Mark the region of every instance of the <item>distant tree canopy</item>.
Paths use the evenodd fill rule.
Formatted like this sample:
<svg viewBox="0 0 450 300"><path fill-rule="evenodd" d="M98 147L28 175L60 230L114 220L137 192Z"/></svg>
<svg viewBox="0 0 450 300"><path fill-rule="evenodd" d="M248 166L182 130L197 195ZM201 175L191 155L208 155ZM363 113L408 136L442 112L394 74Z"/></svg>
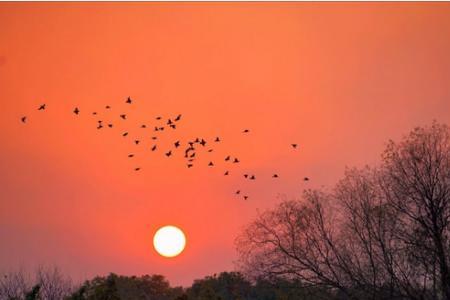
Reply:
<svg viewBox="0 0 450 300"><path fill-rule="evenodd" d="M171 288L167 281L160 275L136 277L135 276L129 277L112 274L106 277L97 277L92 280L86 282L76 291L70 296L65 299L70 300L110 300L119 299L123 300L130 299L167 300L283 300L330 299L330 295L325 292L318 289L305 288L299 282L280 279L274 281L262 280L258 280L253 284L245 278L241 273L235 272L223 272L218 275L208 276L203 279L195 280L191 287L184 289L180 287ZM325 295L329 296L324 298Z"/></svg>
<svg viewBox="0 0 450 300"><path fill-rule="evenodd" d="M184 299L201 300L283 300L330 299L331 295L327 291L316 288L305 287L299 282L295 280L288 280L281 278L270 280L259 278L252 282L247 279L239 272L224 272L217 275L209 276L199 280L195 280L191 287L187 288Z"/></svg>
<svg viewBox="0 0 450 300"><path fill-rule="evenodd" d="M97 277L91 280L87 281L67 299L76 300L133 300L131 299L140 300L172 300L182 295L183 291L182 288L172 288L167 280L161 275L145 275L140 277L132 276L120 276L115 274L111 274L106 277Z"/></svg>
<svg viewBox="0 0 450 300"><path fill-rule="evenodd" d="M66 284L59 280L45 282L48 291L64 291L56 296L50 293L44 293L40 284L24 284L23 288L15 289L25 281L7 280L0 280L0 294L0 300L125 300L129 299L162 300L302 300L331 299L331 295L325 290L303 286L300 282L281 279L270 280L259 279L252 283L246 279L240 272L223 272L218 275L208 276L202 279L195 280L191 287L185 288L170 286L168 281L162 275L126 276L111 274L86 281L80 286L68 288ZM17 273L13 278L24 278L23 273Z"/></svg>
<svg viewBox="0 0 450 300"><path fill-rule="evenodd" d="M331 190L307 190L301 199L284 201L276 207L261 214L248 226L236 240L240 258L239 263L242 271L251 278L282 278L299 281L306 285L329 288L338 298L347 299L441 299L450 300L450 239L450 135L448 126L434 123L430 126L415 129L399 143L390 141L382 157L381 166L347 170L343 179Z"/></svg>

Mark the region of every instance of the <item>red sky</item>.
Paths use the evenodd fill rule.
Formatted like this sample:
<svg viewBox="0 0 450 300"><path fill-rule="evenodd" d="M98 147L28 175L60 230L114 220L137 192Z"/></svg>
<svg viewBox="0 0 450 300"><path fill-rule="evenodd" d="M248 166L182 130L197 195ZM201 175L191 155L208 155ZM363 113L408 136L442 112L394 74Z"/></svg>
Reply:
<svg viewBox="0 0 450 300"><path fill-rule="evenodd" d="M278 194L297 198L305 187L330 186L343 175L345 167L376 163L388 139L397 139L415 126L429 124L433 119L450 124L450 4L446 3L0 3L0 95L1 107L0 130L0 271L45 264L56 265L76 279L111 272L126 274L162 273L174 284L190 284L193 279L233 268L235 254L233 241L240 229L256 215L257 210L271 207L279 201ZM169 142L199 137L214 138L217 134L223 141L213 153L203 155L198 165L188 171L179 152L172 159L149 151L151 130L137 128L141 123L154 124L154 116L173 117L179 113L184 114L178 129L167 133L160 150L169 150ZM155 253L151 244L154 231L164 224L179 225L185 232L189 241L185 253L174 259L165 259ZM96 122L90 113L94 110L117 125L112 129L95 130ZM222 158L228 153L239 157L242 164L227 168ZM247 201L235 197L233 193L238 187L251 197ZM253 182L242 180L245 172L254 173L258 178ZM131 143L133 136L141 136L145 144L136 146ZM124 110L130 119L121 123L117 116ZM40 103L48 104L45 113L35 110ZM123 102L128 95L136 101L130 107ZM130 131L128 142L119 135L126 129ZM214 168L207 168L208 156L217 163ZM76 105L82 113L77 118L71 113ZM299 143L300 149L293 152L289 143ZM23 114L30 119L26 125L19 123ZM269 178L274 171L281 175L278 180ZM252 131L248 136L240 133L245 127ZM226 168L232 173L228 178L221 175ZM137 155L132 161L126 157L131 151ZM139 173L132 170L137 164L143 168ZM305 176L312 178L308 184L300 180ZM103 109L108 103L113 108L108 113Z"/></svg>

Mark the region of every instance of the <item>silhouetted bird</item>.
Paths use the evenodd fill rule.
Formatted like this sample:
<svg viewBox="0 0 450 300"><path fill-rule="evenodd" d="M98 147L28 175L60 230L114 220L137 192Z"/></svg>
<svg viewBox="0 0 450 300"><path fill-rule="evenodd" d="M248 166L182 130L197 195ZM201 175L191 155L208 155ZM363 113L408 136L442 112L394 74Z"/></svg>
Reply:
<svg viewBox="0 0 450 300"><path fill-rule="evenodd" d="M159 115L157 118L156 116L156 120L160 120L161 118Z"/></svg>
<svg viewBox="0 0 450 300"><path fill-rule="evenodd" d="M255 176L253 174L250 178L250 180L255 180Z"/></svg>
<svg viewBox="0 0 450 300"><path fill-rule="evenodd" d="M274 178L278 178L278 175L277 174L273 174L272 178L273 177Z"/></svg>
<svg viewBox="0 0 450 300"><path fill-rule="evenodd" d="M155 125L154 131L159 131L159 128L156 126Z"/></svg>
<svg viewBox="0 0 450 300"><path fill-rule="evenodd" d="M308 177L304 177L303 181L304 180L305 181L309 181L309 178Z"/></svg>
<svg viewBox="0 0 450 300"><path fill-rule="evenodd" d="M171 156L172 152L170 151L169 151L164 154L168 157Z"/></svg>
<svg viewBox="0 0 450 300"><path fill-rule="evenodd" d="M110 106L107 105L105 108L108 109L110 109Z"/></svg>
<svg viewBox="0 0 450 300"><path fill-rule="evenodd" d="M131 104L132 102L131 98L129 96L126 101L126 103Z"/></svg>
<svg viewBox="0 0 450 300"><path fill-rule="evenodd" d="M220 138L218 137L216 137L215 142L220 142Z"/></svg>
<svg viewBox="0 0 450 300"><path fill-rule="evenodd" d="M167 125L171 125L173 123L170 118L169 120L168 118Z"/></svg>
<svg viewBox="0 0 450 300"><path fill-rule="evenodd" d="M134 154L129 154L128 157L130 158L134 157Z"/></svg>
<svg viewBox="0 0 450 300"><path fill-rule="evenodd" d="M297 148L298 144L291 144L291 145L294 149Z"/></svg>
<svg viewBox="0 0 450 300"><path fill-rule="evenodd" d="M97 115L97 112L94 112L91 114L96 115Z"/></svg>
<svg viewBox="0 0 450 300"><path fill-rule="evenodd" d="M179 121L180 120L182 115L180 114L173 120L175 121Z"/></svg>
<svg viewBox="0 0 450 300"><path fill-rule="evenodd" d="M41 104L43 105L39 106L38 110L44 110L46 108L46 104Z"/></svg>
<svg viewBox="0 0 450 300"><path fill-rule="evenodd" d="M228 155L225 159L225 161L229 161L231 157L229 156Z"/></svg>
<svg viewBox="0 0 450 300"><path fill-rule="evenodd" d="M126 137L128 134L128 132L125 132L121 135L124 137Z"/></svg>
<svg viewBox="0 0 450 300"><path fill-rule="evenodd" d="M25 123L27 118L26 116L23 116L21 119L22 122Z"/></svg>
<svg viewBox="0 0 450 300"><path fill-rule="evenodd" d="M249 131L250 130L246 129L242 132L244 133L248 133Z"/></svg>
<svg viewBox="0 0 450 300"><path fill-rule="evenodd" d="M140 126L142 127L140 128L146 128L146 125L144 124Z"/></svg>
<svg viewBox="0 0 450 300"><path fill-rule="evenodd" d="M157 147L157 145L154 145L151 149L151 151L155 151Z"/></svg>
<svg viewBox="0 0 450 300"><path fill-rule="evenodd" d="M248 178L248 174L246 174L242 175L246 178Z"/></svg>
<svg viewBox="0 0 450 300"><path fill-rule="evenodd" d="M101 124L100 123L97 127L97 129L99 129L103 128L103 125Z"/></svg>
<svg viewBox="0 0 450 300"><path fill-rule="evenodd" d="M108 124L108 127L111 128L113 127L113 124Z"/></svg>
<svg viewBox="0 0 450 300"><path fill-rule="evenodd" d="M239 162L238 158L235 158L233 162L234 163L239 163L240 161Z"/></svg>
<svg viewBox="0 0 450 300"><path fill-rule="evenodd" d="M197 143L199 143L200 142L199 138L196 138L194 142Z"/></svg>
<svg viewBox="0 0 450 300"><path fill-rule="evenodd" d="M213 162L210 161L208 165L209 166L214 166Z"/></svg>
<svg viewBox="0 0 450 300"><path fill-rule="evenodd" d="M173 129L176 129L176 125L174 124L170 124L172 125L168 125Z"/></svg>
<svg viewBox="0 0 450 300"><path fill-rule="evenodd" d="M136 140L134 141L136 145L137 145L141 142L138 140Z"/></svg>
<svg viewBox="0 0 450 300"><path fill-rule="evenodd" d="M199 142L200 145L205 146L206 145L206 141L204 139L200 139L202 140Z"/></svg>
<svg viewBox="0 0 450 300"><path fill-rule="evenodd" d="M240 194L240 190L237 190L235 194Z"/></svg>
<svg viewBox="0 0 450 300"><path fill-rule="evenodd" d="M243 197L245 201L246 200L248 199L248 196L245 196Z"/></svg>
<svg viewBox="0 0 450 300"><path fill-rule="evenodd" d="M191 152L191 148L187 148L185 151L185 153L184 157L187 158L189 153L190 150Z"/></svg>
<svg viewBox="0 0 450 300"><path fill-rule="evenodd" d="M188 159L188 162L192 162L196 159L190 158L192 159Z"/></svg>
<svg viewBox="0 0 450 300"><path fill-rule="evenodd" d="M209 149L208 152L212 152L213 150L214 149Z"/></svg>
<svg viewBox="0 0 450 300"><path fill-rule="evenodd" d="M80 110L76 107L73 112L77 115L78 115L80 111L78 111Z"/></svg>
<svg viewBox="0 0 450 300"><path fill-rule="evenodd" d="M229 175L229 172L227 170L224 174L225 176Z"/></svg>
<svg viewBox="0 0 450 300"><path fill-rule="evenodd" d="M196 153L195 152L190 155L191 158L195 157Z"/></svg>
<svg viewBox="0 0 450 300"><path fill-rule="evenodd" d="M164 127L159 127L159 130L162 131L164 130Z"/></svg>
<svg viewBox="0 0 450 300"><path fill-rule="evenodd" d="M174 144L174 145L177 149L180 145L180 141L176 141Z"/></svg>
<svg viewBox="0 0 450 300"><path fill-rule="evenodd" d="M189 168L193 167L193 164L187 164L188 169Z"/></svg>
<svg viewBox="0 0 450 300"><path fill-rule="evenodd" d="M136 170L134 171L138 171L142 168L138 167L134 169Z"/></svg>
<svg viewBox="0 0 450 300"><path fill-rule="evenodd" d="M158 138L156 136L152 136L152 140L156 140Z"/></svg>
<svg viewBox="0 0 450 300"><path fill-rule="evenodd" d="M125 120L126 119L126 115L125 114L121 114L120 117Z"/></svg>

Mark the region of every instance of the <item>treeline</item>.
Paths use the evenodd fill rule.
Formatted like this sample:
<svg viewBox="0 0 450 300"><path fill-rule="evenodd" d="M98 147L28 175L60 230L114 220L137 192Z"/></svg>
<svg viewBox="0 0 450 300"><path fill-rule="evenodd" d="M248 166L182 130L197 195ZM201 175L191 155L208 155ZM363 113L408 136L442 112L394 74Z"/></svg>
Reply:
<svg viewBox="0 0 450 300"><path fill-rule="evenodd" d="M69 278L65 277L56 269L39 269L36 274L35 279L31 280L21 272L6 274L0 279L0 300L7 300L141 300L280 300L333 299L333 295L324 289L303 286L300 282L294 280L276 279L271 281L263 279L252 282L244 278L243 274L236 272L226 272L196 280L190 287L171 287L167 279L161 275L125 276L113 274L101 277L96 277L79 285L72 284Z"/></svg>
<svg viewBox="0 0 450 300"><path fill-rule="evenodd" d="M399 142L390 141L382 155L382 160L379 166L347 170L344 177L332 189L308 190L298 199L284 200L272 209L262 213L242 231L236 241L239 256L238 269L241 273L227 272L197 280L189 288L171 287L163 276L157 275L136 277L119 276L114 274L104 277L97 277L75 287L58 272L38 272L34 284L19 274L6 275L0 279L0 299L91 300L141 299L156 300L299 300L307 299L356 300L450 300L450 129L445 125L434 123L430 126L416 128Z"/></svg>

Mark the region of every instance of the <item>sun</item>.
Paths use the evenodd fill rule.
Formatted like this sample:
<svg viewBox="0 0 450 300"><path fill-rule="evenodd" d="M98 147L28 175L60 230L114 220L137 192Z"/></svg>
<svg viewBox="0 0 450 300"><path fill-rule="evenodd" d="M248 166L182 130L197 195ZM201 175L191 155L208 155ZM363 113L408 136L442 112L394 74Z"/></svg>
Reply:
<svg viewBox="0 0 450 300"><path fill-rule="evenodd" d="M184 250L186 243L186 239L185 235L182 230L175 226L168 225L162 227L158 229L153 238L153 244L156 251L161 255L165 257L174 257L180 254Z"/></svg>

